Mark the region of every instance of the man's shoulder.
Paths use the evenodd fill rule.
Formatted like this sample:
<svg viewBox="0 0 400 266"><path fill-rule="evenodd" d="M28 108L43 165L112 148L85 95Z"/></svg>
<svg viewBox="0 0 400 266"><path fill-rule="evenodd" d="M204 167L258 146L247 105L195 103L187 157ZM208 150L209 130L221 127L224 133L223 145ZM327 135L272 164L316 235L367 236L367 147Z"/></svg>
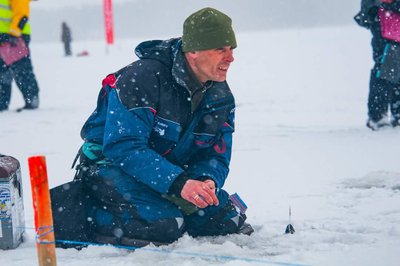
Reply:
<svg viewBox="0 0 400 266"><path fill-rule="evenodd" d="M212 84L212 88L211 92L215 98L216 97L222 98L225 97L233 97L232 91L231 90L227 82L225 81L223 82L213 82Z"/></svg>
<svg viewBox="0 0 400 266"><path fill-rule="evenodd" d="M170 68L159 61L154 59L140 59L136 61L135 61L119 70L116 72L116 76L125 77L130 77L135 76L139 78L142 77L149 78L147 77L163 74L163 75L170 74L171 70Z"/></svg>
<svg viewBox="0 0 400 266"><path fill-rule="evenodd" d="M170 70L164 65L158 61L153 59L140 59L121 69L114 74L117 80L116 85L120 98L124 105L130 108L141 106L155 106L160 98L159 94L160 90L154 88L164 87L160 84L171 84L168 82L162 82L162 80L167 80L171 78Z"/></svg>

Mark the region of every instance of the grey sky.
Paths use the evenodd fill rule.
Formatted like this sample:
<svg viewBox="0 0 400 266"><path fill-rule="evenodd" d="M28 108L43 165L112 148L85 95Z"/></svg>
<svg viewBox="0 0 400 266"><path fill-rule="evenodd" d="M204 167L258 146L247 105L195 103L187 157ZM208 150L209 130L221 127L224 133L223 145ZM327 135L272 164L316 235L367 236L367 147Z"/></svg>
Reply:
<svg viewBox="0 0 400 266"><path fill-rule="evenodd" d="M201 8L209 6L219 9L232 17L235 30L240 31L252 31L291 27L314 27L330 25L343 25L353 23L353 16L359 10L360 0L335 0L331 1L321 0L215 0L152 0L114 0L114 10L115 38L121 38L171 36L181 36L182 22L188 15ZM31 3L31 22L33 30L32 35L33 41L60 41L61 22L66 21L70 26L75 40L104 39L104 33L102 11L102 0L87 0L83 1L73 0L50 0L58 5L50 4L49 0L41 0Z"/></svg>

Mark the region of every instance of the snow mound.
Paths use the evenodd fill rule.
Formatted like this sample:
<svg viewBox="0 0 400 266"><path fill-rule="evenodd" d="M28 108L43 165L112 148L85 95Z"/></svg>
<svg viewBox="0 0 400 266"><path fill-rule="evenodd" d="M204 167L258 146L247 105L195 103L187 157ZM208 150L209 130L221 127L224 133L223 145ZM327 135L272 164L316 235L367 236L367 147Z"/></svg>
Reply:
<svg viewBox="0 0 400 266"><path fill-rule="evenodd" d="M400 173L384 171L375 171L370 173L360 178L348 179L342 182L342 185L346 188L368 189L375 188L381 188L395 190L400 190Z"/></svg>

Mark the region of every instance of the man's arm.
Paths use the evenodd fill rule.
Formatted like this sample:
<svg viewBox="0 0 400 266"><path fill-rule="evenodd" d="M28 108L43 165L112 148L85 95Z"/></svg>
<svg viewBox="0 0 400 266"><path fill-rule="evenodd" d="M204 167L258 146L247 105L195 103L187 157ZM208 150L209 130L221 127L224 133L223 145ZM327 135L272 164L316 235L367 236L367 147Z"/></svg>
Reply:
<svg viewBox="0 0 400 266"><path fill-rule="evenodd" d="M228 87L224 82L211 89L211 93L207 94L203 100L207 102L206 107L203 111L203 117L200 117L198 123L191 133L191 139L189 142L193 145L190 155L184 163L186 165L185 172L176 179L172 185L168 193L173 195L180 196L200 208L205 207L200 204L217 205L215 201L211 202L212 198L207 198L207 194L212 191L211 196L215 196L216 191L223 186L228 174L232 147L232 135L234 131L234 121L235 107L234 98Z"/></svg>
<svg viewBox="0 0 400 266"><path fill-rule="evenodd" d="M157 93L153 94L154 90L154 84L157 84L157 76L147 69L146 63L136 62L140 67L134 68L123 74L118 80L116 89L109 89L106 123L104 128L103 149L104 154L114 165L118 166L129 175L158 192L162 194L166 194L173 181L184 171L178 166L173 164L149 147L149 139L153 128L158 98Z"/></svg>
<svg viewBox="0 0 400 266"><path fill-rule="evenodd" d="M181 189L180 196L200 208L204 208L208 206L219 205L216 193L219 188L222 188L229 172L229 165L231 156L232 142L233 124L234 110L232 110L228 120L232 123L225 122L221 132L219 140L214 143L211 147L203 149L195 156L185 174L189 175L192 179L187 180Z"/></svg>
<svg viewBox="0 0 400 266"><path fill-rule="evenodd" d="M222 188L228 175L232 149L232 137L234 130L234 108L227 110L227 118L216 137L216 139L212 145L206 148L200 149L198 153L192 159L186 172L195 179L205 180L209 178L213 180L217 189Z"/></svg>

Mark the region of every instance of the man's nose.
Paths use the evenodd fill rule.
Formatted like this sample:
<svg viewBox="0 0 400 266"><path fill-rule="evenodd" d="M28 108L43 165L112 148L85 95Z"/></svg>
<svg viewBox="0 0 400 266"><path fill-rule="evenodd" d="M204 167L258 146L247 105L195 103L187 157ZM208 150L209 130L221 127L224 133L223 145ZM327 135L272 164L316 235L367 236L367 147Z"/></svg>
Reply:
<svg viewBox="0 0 400 266"><path fill-rule="evenodd" d="M224 60L230 63L234 61L233 52L233 50L231 49L227 49L226 55L224 59L226 59Z"/></svg>

